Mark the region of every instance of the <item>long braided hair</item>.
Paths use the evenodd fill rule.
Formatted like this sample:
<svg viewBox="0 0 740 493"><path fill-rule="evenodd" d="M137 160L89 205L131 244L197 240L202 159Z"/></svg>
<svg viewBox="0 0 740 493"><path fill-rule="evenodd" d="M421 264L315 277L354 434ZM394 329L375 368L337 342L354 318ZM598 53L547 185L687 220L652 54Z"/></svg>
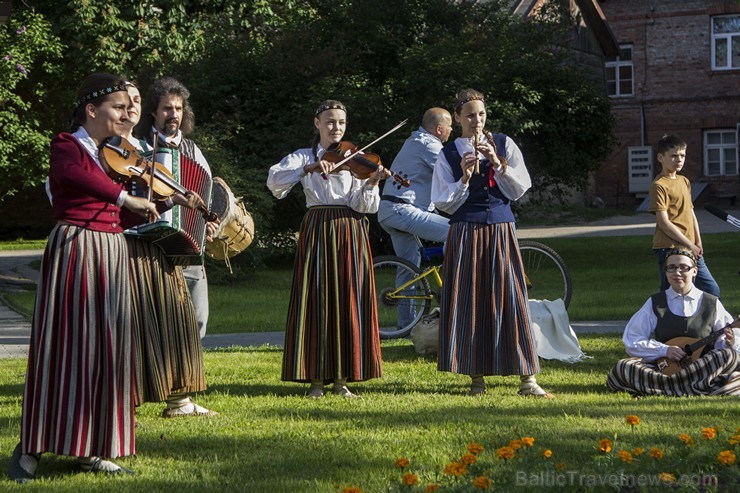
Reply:
<svg viewBox="0 0 740 493"><path fill-rule="evenodd" d="M471 101L477 100L485 103L485 99L482 93L473 89L465 89L458 92L455 97L454 106L454 111L459 117L462 108L465 104ZM502 156L499 152L491 133L483 127L482 132L488 141L492 146L501 163L502 169L502 174L505 174L508 168L508 163L506 159L506 152L504 148Z"/></svg>

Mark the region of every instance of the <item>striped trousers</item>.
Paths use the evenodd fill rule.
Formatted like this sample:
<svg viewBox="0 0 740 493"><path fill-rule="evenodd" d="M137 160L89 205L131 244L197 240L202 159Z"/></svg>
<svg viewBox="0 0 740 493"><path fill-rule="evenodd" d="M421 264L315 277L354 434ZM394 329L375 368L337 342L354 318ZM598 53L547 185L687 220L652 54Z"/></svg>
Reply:
<svg viewBox="0 0 740 493"><path fill-rule="evenodd" d="M700 395L740 395L740 355L730 348L711 351L684 369L670 376L661 373L654 363L643 363L641 358L629 358L618 361L608 374L606 385L613 391L625 391L635 395L693 396Z"/></svg>

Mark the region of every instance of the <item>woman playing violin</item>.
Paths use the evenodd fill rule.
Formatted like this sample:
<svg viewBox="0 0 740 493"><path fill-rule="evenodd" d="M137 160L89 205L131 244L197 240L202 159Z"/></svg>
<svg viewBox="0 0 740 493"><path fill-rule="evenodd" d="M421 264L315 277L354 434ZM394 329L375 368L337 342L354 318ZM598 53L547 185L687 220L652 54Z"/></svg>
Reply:
<svg viewBox="0 0 740 493"><path fill-rule="evenodd" d="M335 170L335 164L321 158L329 147L340 142L345 132L347 112L343 104L335 100L326 100L316 109L314 121L317 133L312 147L295 151L270 168L267 185L277 199L283 199L298 182L302 183L308 209L301 226L296 253L292 291L287 321L282 372L282 380L311 383L307 396L314 398L324 396L324 384L333 382L333 392L344 397L356 397L347 387L347 381L362 381L381 376L381 359L372 260L368 235L368 223L363 214L376 212L379 204L378 182L390 176L390 172L381 166L366 179L357 179L346 169Z"/></svg>
<svg viewBox="0 0 740 493"><path fill-rule="evenodd" d="M145 221L146 216L159 217L156 206L145 199L130 195L107 175L99 159L98 148L109 137L121 134L128 118L127 109L129 102L124 80L114 75L98 73L88 76L79 89L73 116L72 133L61 133L51 141L49 185L56 224L50 234L42 262L34 312L22 411L21 440L12 457L9 470L11 478L19 482L32 481L42 452L77 457L83 471L130 472L108 459L135 454L132 382L134 377L133 342L130 325L131 304L124 228Z"/></svg>

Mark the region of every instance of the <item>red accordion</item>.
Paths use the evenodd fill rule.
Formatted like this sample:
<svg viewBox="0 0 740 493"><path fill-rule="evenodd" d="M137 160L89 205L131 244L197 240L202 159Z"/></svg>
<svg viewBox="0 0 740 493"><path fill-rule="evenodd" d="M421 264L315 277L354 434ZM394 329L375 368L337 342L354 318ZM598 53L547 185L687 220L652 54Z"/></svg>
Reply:
<svg viewBox="0 0 740 493"><path fill-rule="evenodd" d="M159 220L129 229L126 234L138 237L159 245L174 264L185 265L200 263L204 250L206 230L206 221L199 211L175 205L172 209L162 214ZM210 204L213 180L208 165L186 156L177 149L159 148L155 159L171 171L175 179L185 188L195 192L202 198L206 205ZM136 195L145 195L145 191L135 187L132 193ZM151 156L151 151L144 155Z"/></svg>

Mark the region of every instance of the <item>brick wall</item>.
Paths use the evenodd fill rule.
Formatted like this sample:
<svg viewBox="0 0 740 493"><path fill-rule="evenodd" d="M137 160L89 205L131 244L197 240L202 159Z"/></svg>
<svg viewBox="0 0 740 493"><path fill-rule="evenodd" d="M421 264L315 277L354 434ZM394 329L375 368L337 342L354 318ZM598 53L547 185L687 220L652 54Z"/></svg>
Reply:
<svg viewBox="0 0 740 493"><path fill-rule="evenodd" d="M682 0L660 1L634 0L601 0L600 4L610 26L619 43L633 43L634 97L612 98L613 112L617 120L615 132L620 144L595 175L591 192L611 205L630 206L638 204L642 199L628 193L628 159L627 150L629 146L654 145L664 133L675 133L688 142L687 161L684 173L691 181L709 181L709 190L701 196L701 201L713 200L714 196L735 193L740 194L740 182L737 177L705 177L703 171L703 130L735 127L740 120L740 70L716 71L711 70L711 15L719 14L740 13L740 3L732 1L710 1Z"/></svg>

